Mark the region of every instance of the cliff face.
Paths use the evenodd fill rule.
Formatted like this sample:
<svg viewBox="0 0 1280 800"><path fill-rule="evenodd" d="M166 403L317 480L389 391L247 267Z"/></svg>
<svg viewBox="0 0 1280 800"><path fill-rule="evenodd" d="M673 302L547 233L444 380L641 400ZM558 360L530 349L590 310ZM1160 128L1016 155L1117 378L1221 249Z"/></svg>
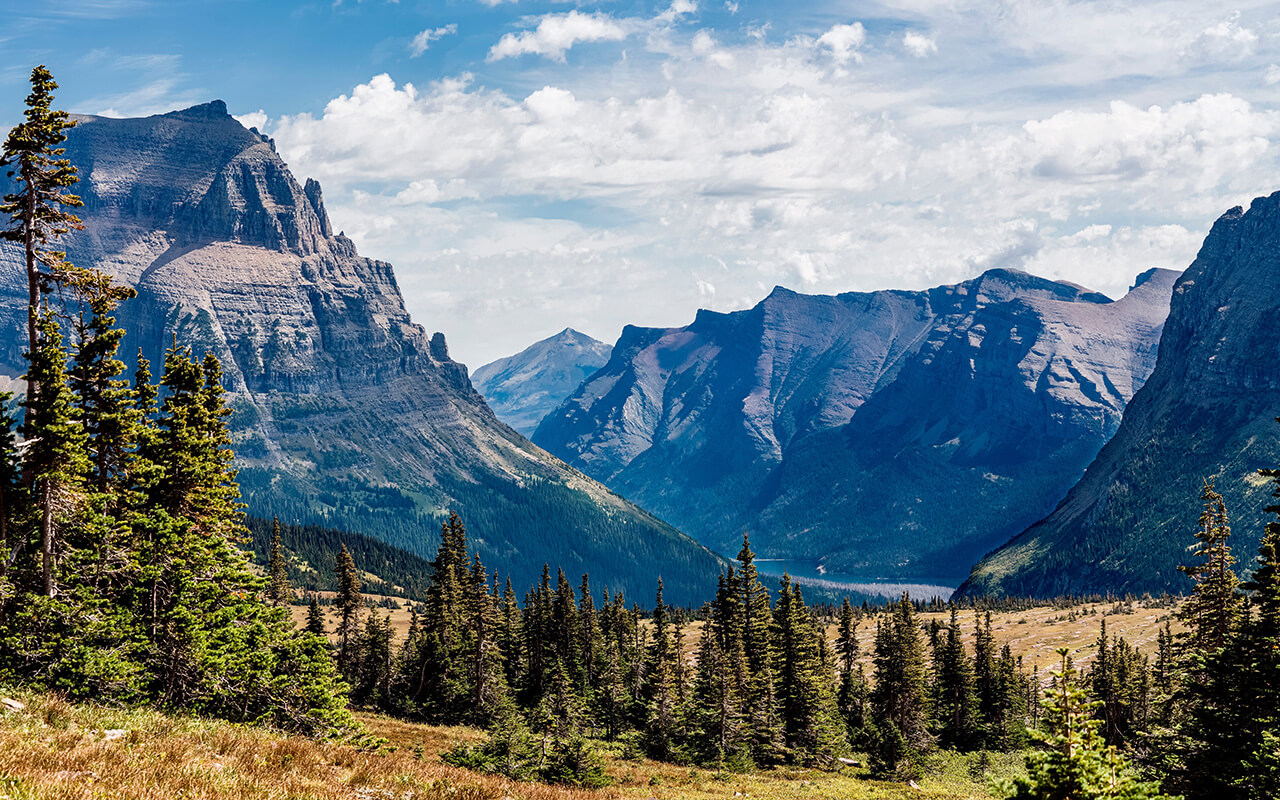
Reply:
<svg viewBox="0 0 1280 800"><path fill-rule="evenodd" d="M1217 220L1193 263L1176 283L1154 372L1126 409L1120 427L1085 474L1053 512L978 564L962 589L965 594L1051 594L1088 591L1185 591L1190 585L1176 570L1193 538L1201 508L1199 497L1204 479L1213 479L1226 500L1234 527L1233 548L1243 566L1253 557L1271 499L1271 484L1257 477L1257 469L1275 467L1280 459L1280 429L1273 420L1280 415L1280 349L1273 324L1280 312L1280 193L1254 200L1247 212L1237 206Z"/></svg>
<svg viewBox="0 0 1280 800"><path fill-rule="evenodd" d="M1113 433L1126 403L1150 372L1175 273L1164 270L1145 272L1127 297L1115 302L1080 287L998 269L966 283L920 292L887 291L826 297L801 295L779 288L752 310L725 315L704 311L685 329L625 329L610 361L537 428L534 441L712 546L727 549L746 529L763 557L819 560L829 571L873 577L960 581L975 560L1051 508Z"/></svg>
<svg viewBox="0 0 1280 800"><path fill-rule="evenodd" d="M118 317L129 332L124 352L143 352L158 370L171 339L217 355L224 363L243 489L251 512L345 527L430 555L438 538L438 517L449 508L461 512L486 563L521 581L533 580L545 560L614 587L648 595L653 575L631 565L661 559L685 600L693 600L720 562L706 550L527 442L495 417L468 380L466 367L450 358L443 334L428 335L408 318L390 265L359 256L352 241L332 231L317 182L299 185L267 139L232 119L220 101L156 117L124 120L82 117L67 142L67 155L80 169L85 229L66 241L73 262L103 269L139 291ZM0 251L0 372L12 378L23 371L25 280L16 252Z"/></svg>
<svg viewBox="0 0 1280 800"><path fill-rule="evenodd" d="M607 344L567 327L558 334L535 343L517 354L491 362L475 370L471 380L499 418L526 436L530 436L541 420L552 411L588 377L609 360L612 348Z"/></svg>

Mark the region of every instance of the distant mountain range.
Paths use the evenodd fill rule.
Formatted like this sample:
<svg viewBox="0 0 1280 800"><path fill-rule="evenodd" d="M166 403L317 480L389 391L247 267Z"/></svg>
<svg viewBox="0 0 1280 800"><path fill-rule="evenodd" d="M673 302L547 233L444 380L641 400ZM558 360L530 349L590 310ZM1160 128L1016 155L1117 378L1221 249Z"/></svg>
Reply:
<svg viewBox="0 0 1280 800"><path fill-rule="evenodd" d="M563 402L583 381L608 361L612 350L611 346L570 328L566 328L560 333L535 343L519 353L481 366L471 376L472 383L498 417L526 437L531 436L540 421Z"/></svg>
<svg viewBox="0 0 1280 800"><path fill-rule="evenodd" d="M1127 296L1117 301L1075 285L997 269L960 284L923 291L885 291L809 297L779 287L751 310L726 314L703 311L683 329L625 328L608 362L537 426L533 441L712 547L730 553L748 531L759 555L819 565L829 573L868 578L960 583L976 560L1049 512L1117 429L1125 405L1150 374L1176 273L1158 269L1142 273Z"/></svg>
<svg viewBox="0 0 1280 800"><path fill-rule="evenodd" d="M676 602L698 602L713 590L722 561L707 549L536 447L498 420L472 386L464 366L450 358L443 334L428 335L408 318L391 265L359 256L351 240L332 230L317 182L297 183L267 137L241 126L219 101L141 120L82 117L66 143L67 155L80 170L86 230L67 238L68 252L75 264L104 269L139 291L122 309L119 320L129 331L124 353L143 352L158 371L171 339L218 355L224 365L242 486L251 514L366 533L420 555L434 555L441 515L459 511L486 566L511 575L518 587L534 582L544 562L563 567L575 580L588 570L597 585L622 589L638 601L650 598L659 574ZM26 284L18 252L0 249L0 374L9 382L24 371Z"/></svg>
<svg viewBox="0 0 1280 800"><path fill-rule="evenodd" d="M1117 433L1055 511L977 565L961 594L1039 595L1102 590L1129 592L1186 591L1191 584L1174 567L1185 562L1202 506L1199 496L1205 479L1213 480L1226 501L1233 524L1233 548L1242 568L1253 559L1265 520L1264 507L1275 502L1270 483L1255 472L1280 465L1280 355L1276 323L1280 317L1280 193L1254 200L1247 212L1237 206L1216 221L1194 262L1176 283L1154 371L1126 409Z"/></svg>

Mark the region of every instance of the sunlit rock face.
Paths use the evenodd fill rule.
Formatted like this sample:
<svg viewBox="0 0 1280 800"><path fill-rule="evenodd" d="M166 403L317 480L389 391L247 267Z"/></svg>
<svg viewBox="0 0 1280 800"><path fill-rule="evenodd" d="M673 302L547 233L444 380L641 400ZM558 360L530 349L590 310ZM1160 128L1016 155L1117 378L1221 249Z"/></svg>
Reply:
<svg viewBox="0 0 1280 800"><path fill-rule="evenodd" d="M351 240L331 229L318 182L298 183L267 138L230 118L222 101L139 120L80 117L66 144L67 155L80 170L85 230L67 238L68 256L79 265L104 269L139 291L118 316L129 332L123 352L144 354L158 373L172 341L218 355L224 367L243 487L250 512L364 531L426 555L433 555L441 513L460 511L487 566L513 575L518 584L535 578L544 561L629 593L650 594L654 572L635 563L670 562L666 584L690 602L712 589L720 561L710 552L534 446L497 419L470 383L465 366L451 359L443 334L429 335L408 317L391 265L359 256ZM24 371L26 276L14 250L0 251L0 373L10 380Z"/></svg>

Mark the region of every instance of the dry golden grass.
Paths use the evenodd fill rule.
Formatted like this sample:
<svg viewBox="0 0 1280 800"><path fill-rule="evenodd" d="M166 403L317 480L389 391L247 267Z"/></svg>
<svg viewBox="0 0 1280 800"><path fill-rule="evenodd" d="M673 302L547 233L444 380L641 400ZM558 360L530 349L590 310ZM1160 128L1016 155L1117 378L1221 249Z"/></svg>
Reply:
<svg viewBox="0 0 1280 800"><path fill-rule="evenodd" d="M266 800L369 800L425 798L432 800L586 800L600 795L535 784L517 784L502 778L475 774L443 764L437 757L440 748L480 734L377 720L373 732L406 744L369 752L350 745L279 735L262 729L140 711L123 711L71 705L53 697L17 694L28 710L0 717L0 798L7 800L84 800L103 798L130 800L173 800L183 798ZM112 730L125 731L114 740L105 733Z"/></svg>
<svg viewBox="0 0 1280 800"><path fill-rule="evenodd" d="M213 800L595 800L629 799L692 800L841 798L845 800L891 800L908 797L953 800L990 797L982 778L970 778L953 763L937 777L923 779L918 790L899 784L866 780L855 772L830 773L784 769L738 776L607 755L608 770L617 785L596 791L577 790L472 773L443 764L437 755L460 741L478 741L483 735L472 729L417 725L374 715L359 716L369 732L387 741L378 751L362 750L352 745L285 736L256 728L145 711L126 711L69 704L55 697L9 692L27 705L27 710L0 716L0 800L81 800L111 798L125 800L175 800L180 797Z"/></svg>

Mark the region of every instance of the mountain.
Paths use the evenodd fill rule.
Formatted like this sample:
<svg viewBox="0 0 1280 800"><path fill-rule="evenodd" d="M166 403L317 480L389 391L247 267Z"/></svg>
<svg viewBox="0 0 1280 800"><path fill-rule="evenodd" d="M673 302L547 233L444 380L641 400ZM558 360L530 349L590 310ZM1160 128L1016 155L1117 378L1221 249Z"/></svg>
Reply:
<svg viewBox="0 0 1280 800"><path fill-rule="evenodd" d="M65 240L74 263L106 270L139 291L120 311L120 322L129 332L123 352L145 354L157 370L172 339L216 354L224 364L241 483L250 514L365 533L420 555L434 556L441 516L453 509L463 517L483 562L526 586L536 579L544 562L563 567L573 580L588 570L596 582L647 599L653 590L657 563L679 603L703 598L722 562L714 554L536 447L498 420L471 385L465 366L451 359L443 334L430 335L409 319L391 265L359 256L351 240L331 228L318 182L297 182L267 137L241 126L219 101L141 120L82 117L66 143L67 155L80 169L85 230ZM11 379L24 371L25 278L15 250L0 251L0 373Z"/></svg>
<svg viewBox="0 0 1280 800"><path fill-rule="evenodd" d="M866 579L915 579L956 585L975 561L1051 509L1115 431L1126 403L1153 368L1157 343L1176 272L1151 269L1117 302L1078 286L1008 270L992 270L968 282L934 289L809 296L778 288L753 309L727 314L701 310L687 327L668 329L626 327L609 361L537 427L533 441L706 543L728 552L747 530L759 556L816 563L827 572Z"/></svg>
<svg viewBox="0 0 1280 800"><path fill-rule="evenodd" d="M530 436L544 417L552 411L588 377L608 361L612 350L611 346L570 328L566 328L559 333L536 343L514 355L494 361L475 370L471 377L473 384L499 418L525 436Z"/></svg>
<svg viewBox="0 0 1280 800"><path fill-rule="evenodd" d="M1176 283L1154 371L1126 409L1120 427L1085 474L1051 513L978 564L961 590L963 594L1050 595L1091 591L1135 592L1186 591L1191 585L1174 567L1185 562L1202 507L1199 498L1205 479L1212 479L1224 497L1234 525L1233 549L1242 566L1255 555L1272 489L1255 471L1280 465L1280 428L1273 420L1280 415L1280 345L1274 323L1280 316L1280 193L1254 200L1247 212L1235 207L1215 222L1195 260Z"/></svg>

